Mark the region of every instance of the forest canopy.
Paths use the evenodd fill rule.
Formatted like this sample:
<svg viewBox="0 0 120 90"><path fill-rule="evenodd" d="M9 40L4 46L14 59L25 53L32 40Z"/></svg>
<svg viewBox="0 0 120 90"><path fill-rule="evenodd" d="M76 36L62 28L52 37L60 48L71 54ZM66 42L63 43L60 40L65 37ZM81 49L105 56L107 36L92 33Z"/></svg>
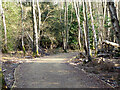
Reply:
<svg viewBox="0 0 120 90"><path fill-rule="evenodd" d="M30 2L24 2L23 0L19 0L16 2L3 2L0 4L1 8L1 16L0 20L2 23L0 24L2 33L1 35L2 39L0 43L2 44L2 50L3 52L12 51L22 50L25 52L31 49L34 53L39 54L44 50L42 49L50 49L63 48L63 49L66 53L68 49L85 51L87 56L89 57L99 52L100 49L104 48L104 43L109 45L114 49L115 47L119 48L120 46L120 35L119 37L120 29L120 24L119 22L120 18L120 14L119 10L120 6L120 2L116 1L117 2L108 2L107 0L96 2L91 2L91 0L84 1L78 0L72 0L68 1L66 0L63 2L57 1L59 2L49 2L39 2L39 0L33 0Z"/></svg>

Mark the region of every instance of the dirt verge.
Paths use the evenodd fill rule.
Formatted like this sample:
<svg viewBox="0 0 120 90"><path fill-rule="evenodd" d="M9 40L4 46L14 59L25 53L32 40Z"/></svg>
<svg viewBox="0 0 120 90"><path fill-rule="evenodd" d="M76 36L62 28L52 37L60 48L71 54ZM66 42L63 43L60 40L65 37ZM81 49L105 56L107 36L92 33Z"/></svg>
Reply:
<svg viewBox="0 0 120 90"><path fill-rule="evenodd" d="M106 83L112 87L115 88L120 88L120 58L115 59L111 58L112 59L108 58L105 58L101 57L97 58L93 58L92 62L86 63L85 65L85 61L87 61L83 54L81 53L67 62L70 62L68 63L79 69L81 69L85 72L91 75L93 75L100 79L102 81Z"/></svg>

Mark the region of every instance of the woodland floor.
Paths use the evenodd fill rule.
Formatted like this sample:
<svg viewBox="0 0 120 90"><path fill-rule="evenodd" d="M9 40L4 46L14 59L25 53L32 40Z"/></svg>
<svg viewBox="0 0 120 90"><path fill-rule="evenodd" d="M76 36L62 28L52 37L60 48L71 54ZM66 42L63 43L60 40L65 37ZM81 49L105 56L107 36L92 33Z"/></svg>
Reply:
<svg viewBox="0 0 120 90"><path fill-rule="evenodd" d="M78 52L62 53L57 54L55 53L59 51L55 51L55 52L50 55L51 56L46 56L39 58L33 58L30 56L23 58L21 52L19 52L19 57L18 55L16 56L12 54L9 54L3 55L2 59L3 61L3 73L8 87L12 87L12 85L15 87L20 88L18 87L27 88L31 88L35 87L40 88L47 88L45 87L54 88L78 88L101 88L114 87L118 87L117 81L119 74L119 72L117 71L110 71L102 70L100 67L103 66L99 64L94 62L95 63L92 62L87 64L83 64L83 62L82 62L84 58L79 56L81 56ZM120 59L116 60L119 61L119 60ZM113 59L112 63L114 61ZM99 71L98 69L99 67Z"/></svg>
<svg viewBox="0 0 120 90"><path fill-rule="evenodd" d="M107 58L103 57L105 58L101 57L96 57L92 58L92 61L88 63L85 64L86 59L83 55L82 53L78 54L77 56L70 60L68 62L75 67L79 69L84 71L84 72L93 76L95 76L101 80L102 81L106 83L112 87L115 88L120 88L120 57L115 58L117 59L106 57Z"/></svg>

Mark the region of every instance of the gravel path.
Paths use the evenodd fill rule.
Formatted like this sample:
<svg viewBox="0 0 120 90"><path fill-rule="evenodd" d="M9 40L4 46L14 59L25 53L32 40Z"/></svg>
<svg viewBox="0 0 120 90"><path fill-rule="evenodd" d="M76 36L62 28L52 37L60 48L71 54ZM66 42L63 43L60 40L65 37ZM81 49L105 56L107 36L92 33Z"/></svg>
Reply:
<svg viewBox="0 0 120 90"><path fill-rule="evenodd" d="M63 53L50 56L42 57L39 59L33 61L32 59L30 62L27 62L19 65L15 72L15 82L13 87L18 88L109 88L111 87L102 82L98 79L93 76L89 75L88 75L81 70L79 70L76 68L75 68L67 63L66 62L66 61L75 56L79 53L77 52L73 52L75 53Z"/></svg>

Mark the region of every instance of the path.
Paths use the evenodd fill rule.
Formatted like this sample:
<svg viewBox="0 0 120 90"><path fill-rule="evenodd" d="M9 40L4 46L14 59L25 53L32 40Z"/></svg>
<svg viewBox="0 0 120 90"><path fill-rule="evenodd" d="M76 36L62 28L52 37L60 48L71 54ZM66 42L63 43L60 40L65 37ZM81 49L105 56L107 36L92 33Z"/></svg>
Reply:
<svg viewBox="0 0 120 90"><path fill-rule="evenodd" d="M70 65L66 63L65 62L74 56L78 54L78 52L73 52L75 53L63 53L55 55L43 57L36 61L34 61L27 63L21 64L16 70L15 76L16 80L14 87L21 88L103 88L110 87L108 86L96 78L92 76L90 76L86 74L81 70L79 70Z"/></svg>

